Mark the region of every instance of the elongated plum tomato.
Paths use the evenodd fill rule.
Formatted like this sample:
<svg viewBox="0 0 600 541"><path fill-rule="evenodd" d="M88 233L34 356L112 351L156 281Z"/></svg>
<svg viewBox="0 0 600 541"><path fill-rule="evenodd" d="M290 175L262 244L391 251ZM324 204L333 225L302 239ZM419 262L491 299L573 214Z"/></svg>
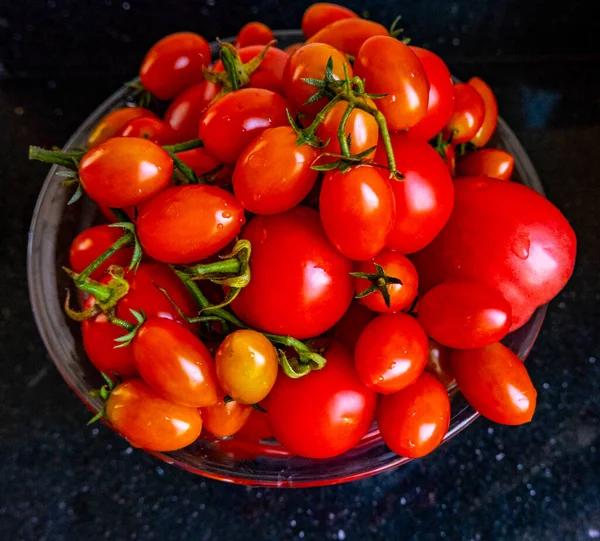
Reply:
<svg viewBox="0 0 600 541"><path fill-rule="evenodd" d="M265 131L246 147L237 161L232 178L234 193L245 209L256 214L277 214L290 209L300 203L310 191L314 184L318 174L311 167L319 155L319 151L308 144L296 145L297 133L289 126L279 126Z"/></svg>
<svg viewBox="0 0 600 541"><path fill-rule="evenodd" d="M199 120L202 114L210 102L210 99L205 99L205 89L208 83L207 81L203 81L186 89L172 101L164 115L163 120L169 125L176 135L178 142L183 142L191 140L197 137Z"/></svg>
<svg viewBox="0 0 600 541"><path fill-rule="evenodd" d="M225 402L222 395L215 405L201 408L201 412L204 429L217 437L222 438L230 437L240 431L246 423L253 410L252 406L233 401Z"/></svg>
<svg viewBox="0 0 600 541"><path fill-rule="evenodd" d="M457 382L456 381L451 369L450 362L450 349L438 343L431 339L429 339L429 351L427 364L425 370L433 375L448 389Z"/></svg>
<svg viewBox="0 0 600 541"><path fill-rule="evenodd" d="M198 136L203 140L206 150L223 164L234 164L246 146L267 129L279 126L289 125L286 112L289 107L285 99L269 90L253 88L245 88L226 95L220 99L208 109L200 119Z"/></svg>
<svg viewBox="0 0 600 541"><path fill-rule="evenodd" d="M143 138L129 137L114 137L97 146L85 154L79 165L79 176L85 192L96 202L114 208L122 208L137 205L155 195L169 185L173 168L173 161L167 152L154 143Z"/></svg>
<svg viewBox="0 0 600 541"><path fill-rule="evenodd" d="M438 447L447 432L450 420L450 401L445 388L435 377L428 373L423 373L414 383L399 392L383 397L378 405L377 414L377 422L383 441L396 453L407 458L418 458L428 454Z"/></svg>
<svg viewBox="0 0 600 541"><path fill-rule="evenodd" d="M353 302L344 315L336 325L333 330L333 337L345 346L353 353L358 339L366 325L376 317L376 314L365 306L357 302Z"/></svg>
<svg viewBox="0 0 600 541"><path fill-rule="evenodd" d="M203 80L203 67L207 67L211 60L210 46L206 40L197 34L190 32L180 32L166 36L153 45L146 55L140 68L140 76L143 86L159 99L166 100L173 99L185 89Z"/></svg>
<svg viewBox="0 0 600 541"><path fill-rule="evenodd" d="M100 120L93 129L87 141L88 148L92 148L104 142L118 133L126 123L134 119L143 117L148 118L157 118L154 113L142 107L123 107L123 108L112 111Z"/></svg>
<svg viewBox="0 0 600 541"><path fill-rule="evenodd" d="M203 259L215 254L235 238L245 221L243 208L233 195L219 187L206 185L186 185L169 188L154 198L140 210L137 222L137 232L144 251L156 260L174 264L189 263Z"/></svg>
<svg viewBox="0 0 600 541"><path fill-rule="evenodd" d="M428 335L442 345L458 349L468 349L482 347L498 341L507 334L512 323L510 305L497 290L485 284L473 281L450 280L434 287L420 298L418 320Z"/></svg>
<svg viewBox="0 0 600 541"><path fill-rule="evenodd" d="M157 118L145 117L140 117L130 121L121 129L117 135L121 137L135 137L147 139L159 145L167 145L174 144L177 140L176 135L169 125Z"/></svg>
<svg viewBox="0 0 600 541"><path fill-rule="evenodd" d="M510 425L518 425L531 421L535 410L537 393L522 362L514 353L501 343L496 343L483 348L466 350L452 350L451 355L451 367L461 391L469 403L483 416L495 422Z"/></svg>
<svg viewBox="0 0 600 541"><path fill-rule="evenodd" d="M464 83L460 83L455 86L455 96L453 112L444 129L442 132L444 140L449 140L452 136L452 144L456 145L467 142L473 138L481 127L483 123L485 114L485 105L483 100L474 87Z"/></svg>
<svg viewBox="0 0 600 541"><path fill-rule="evenodd" d="M289 58L284 70L283 79L285 95L289 101L299 112L315 116L327 103L327 98L321 98L309 104L305 103L319 90L316 86L307 83L303 79L313 79L324 80L328 61L331 57L333 63L332 74L334 79L339 80L345 79L344 66L345 64L350 78L353 74L352 68L345 55L333 47L320 43L305 45L296 50Z"/></svg>
<svg viewBox="0 0 600 541"><path fill-rule="evenodd" d="M215 370L212 357L204 344L188 329L176 322L163 318L150 318L140 327L131 345L136 367L143 380L164 398L181 405L199 408L216 404L218 397Z"/></svg>
<svg viewBox="0 0 600 541"><path fill-rule="evenodd" d="M324 230L332 244L345 256L354 260L365 260L370 259L380 252L385 245L387 237L394 223L395 211L394 196L385 170L374 166L364 164L352 168L346 172L335 170L326 173L321 189L319 211Z"/></svg>
<svg viewBox="0 0 600 541"><path fill-rule="evenodd" d="M424 370L427 362L428 352L428 343L426 334L415 318L403 313L383 314L377 317L367 325L359 337L354 354L355 366L360 378L371 390L384 394L388 394L396 392L415 382Z"/></svg>
<svg viewBox="0 0 600 541"><path fill-rule="evenodd" d="M256 21L248 23L241 28L235 41L235 47L239 49L239 48L256 45L265 45L274 40L274 35L271 29L263 23Z"/></svg>
<svg viewBox="0 0 600 541"><path fill-rule="evenodd" d="M177 156L199 176L203 175L219 167L220 163L216 160L203 148L200 147L178 153Z"/></svg>
<svg viewBox="0 0 600 541"><path fill-rule="evenodd" d="M354 369L351 356L347 349L339 343L333 342L325 354L327 361L325 367L298 379L289 378L281 370L275 385L266 402L268 422L274 436L282 445L298 455L311 458L325 458L339 455L354 446L366 433L373 422L376 405L376 395L361 382Z"/></svg>
<svg viewBox="0 0 600 541"><path fill-rule="evenodd" d="M389 181L394 193L396 209L396 217L385 246L392 250L407 254L420 250L432 241L447 221L453 208L454 196L453 182L444 161L434 149L424 140L403 134L392 134L391 141L397 168L405 177L402 181ZM380 141L375 158L376 163L387 164L386 152Z"/></svg>
<svg viewBox="0 0 600 541"><path fill-rule="evenodd" d="M119 384L111 393L106 403L106 417L114 429L129 441L133 446L156 451L174 451L190 445L199 437L202 430L202 419L198 409L173 403L165 399L153 390L142 379L134 379Z"/></svg>
<svg viewBox="0 0 600 541"><path fill-rule="evenodd" d="M336 21L324 27L308 39L306 43L320 43L327 44L344 53L355 57L364 43L370 38L376 36L389 36L389 32L387 28L380 24L372 21L358 18L348 18Z"/></svg>
<svg viewBox="0 0 600 541"><path fill-rule="evenodd" d="M382 112L386 119L388 127L391 131L404 130L412 127L427 116L428 110L429 91L430 87L427 75L419 59L411 49L400 41L389 36L376 36L365 41L357 55L354 66L355 74L365 80L365 88L369 93L386 94L383 98L377 100L377 109Z"/></svg>
<svg viewBox="0 0 600 541"><path fill-rule="evenodd" d="M309 6L303 14L301 26L304 36L308 39L330 24L339 20L346 19L358 19L359 17L355 12L343 6L330 3L317 3Z"/></svg>
<svg viewBox="0 0 600 541"><path fill-rule="evenodd" d="M494 178L502 180L509 180L514 170L514 158L507 152L500 149L492 148L487 148L473 152L469 152L459 158L456 165L456 172L458 176L477 176L482 174Z"/></svg>
<svg viewBox="0 0 600 541"><path fill-rule="evenodd" d="M449 69L441 58L428 50L410 45L410 49L420 61L426 74L429 84L429 96L426 116L407 131L410 135L428 140L442 131L452 114L454 106L454 87Z"/></svg>
<svg viewBox="0 0 600 541"><path fill-rule="evenodd" d="M294 336L300 339L316 336L331 328L343 315L351 302L353 292L351 276L352 265L350 261L339 253L329 242L322 228L318 213L310 208L299 206L284 213L270 216L256 216L247 224L241 235L252 243L252 256L250 260L252 279L233 302L231 306L236 314L251 326L268 332Z"/></svg>
<svg viewBox="0 0 600 541"><path fill-rule="evenodd" d="M495 130L498 119L498 108L495 96L491 88L480 78L475 77L468 81L469 85L476 89L482 98L485 106L485 113L483 122L481 126L470 142L474 144L478 147L483 147L489 142Z"/></svg>

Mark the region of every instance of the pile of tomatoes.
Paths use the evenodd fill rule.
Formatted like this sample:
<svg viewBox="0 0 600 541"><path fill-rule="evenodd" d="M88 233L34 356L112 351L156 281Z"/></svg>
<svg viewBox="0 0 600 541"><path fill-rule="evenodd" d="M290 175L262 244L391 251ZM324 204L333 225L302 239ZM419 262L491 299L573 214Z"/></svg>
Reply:
<svg viewBox="0 0 600 541"><path fill-rule="evenodd" d="M138 93L141 103L112 111L94 127L85 150L64 152L31 148L31 157L64 166L66 182L96 202L109 222L84 230L71 244L69 272L80 293L81 311L67 299L67 313L81 322L84 350L108 382L98 392L106 404L100 415L135 446L162 451L180 449L202 437L260 439L272 437L290 453L311 458L329 458L351 449L376 424L390 449L406 457L422 457L441 443L450 423L450 391L457 386L474 408L493 421L508 424L528 423L534 412L537 396L523 363L500 340L527 321L535 309L559 293L573 271L576 241L571 227L555 207L536 192L511 180L514 158L502 149L485 147L494 133L499 113L493 91L479 77L455 85L443 60L431 51L404 43L385 27L334 4L315 4L306 11L301 25L308 41L281 50L275 47L271 30L259 22L242 28L234 44L224 43L214 64L207 41L190 31L169 35L151 47L141 66Z"/></svg>

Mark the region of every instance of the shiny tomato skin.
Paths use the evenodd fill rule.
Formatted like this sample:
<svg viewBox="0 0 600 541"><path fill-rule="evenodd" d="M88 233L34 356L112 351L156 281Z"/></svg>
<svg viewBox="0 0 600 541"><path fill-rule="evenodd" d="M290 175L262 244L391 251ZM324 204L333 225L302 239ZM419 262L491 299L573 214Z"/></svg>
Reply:
<svg viewBox="0 0 600 541"><path fill-rule="evenodd" d="M510 180L514 169L514 158L507 152L500 149L492 148L486 148L473 152L469 152L462 156L457 161L456 170L457 176L477 176L483 174L496 179L505 180Z"/></svg>
<svg viewBox="0 0 600 541"><path fill-rule="evenodd" d="M240 430L236 434L236 439L244 440L245 441L258 442L264 439L273 438L272 433L267 420L267 414L254 408L251 408L251 412L246 422Z"/></svg>
<svg viewBox="0 0 600 541"><path fill-rule="evenodd" d="M235 47L239 49L245 47L259 45L266 45L275 39L272 31L266 24L256 21L248 23L241 28L235 41Z"/></svg>
<svg viewBox="0 0 600 541"><path fill-rule="evenodd" d="M353 353L359 337L366 325L376 317L376 314L365 306L356 302L352 302L349 308L333 329L333 338L348 348L351 353Z"/></svg>
<svg viewBox="0 0 600 541"><path fill-rule="evenodd" d="M429 343L428 358L425 370L433 375L448 389L456 383L456 381L451 369L450 362L450 357L451 349L436 342L430 338Z"/></svg>
<svg viewBox="0 0 600 541"><path fill-rule="evenodd" d="M398 171L404 175L404 180L399 181L389 180L394 193L396 208L396 218L386 244L387 248L405 254L409 254L423 248L433 240L447 222L453 208L454 192L453 182L444 161L432 147L422 139L403 134L392 134L391 141ZM375 162L387 165L385 150L380 142L376 153Z"/></svg>
<svg viewBox="0 0 600 541"><path fill-rule="evenodd" d="M245 221L244 210L232 194L216 186L192 184L170 188L159 194L141 208L137 222L137 232L144 251L155 260L175 264L189 263L200 260L215 254L226 246L236 237Z"/></svg>
<svg viewBox="0 0 600 541"><path fill-rule="evenodd" d="M178 153L177 156L199 176L203 175L215 169L221 164L216 160L203 148L199 147L194 149L189 150Z"/></svg>
<svg viewBox="0 0 600 541"><path fill-rule="evenodd" d="M482 98L485 106L485 113L483 122L481 126L470 142L474 144L478 147L483 147L489 142L495 130L498 119L498 105L494 94L491 88L480 78L475 77L468 81L469 85L476 89Z"/></svg>
<svg viewBox="0 0 600 541"><path fill-rule="evenodd" d="M201 115L209 104L211 99L205 99L205 89L209 82L203 81L186 89L173 100L166 111L163 118L164 122L169 125L174 132L177 138L177 142L183 142L191 140L197 137L198 133L198 126Z"/></svg>
<svg viewBox="0 0 600 541"><path fill-rule="evenodd" d="M88 138L87 145L90 149L97 146L116 135L122 128L126 124L130 121L137 118L157 118L153 112L141 107L125 107L112 111L105 116L96 124Z"/></svg>
<svg viewBox="0 0 600 541"><path fill-rule="evenodd" d="M323 227L330 241L344 256L354 260L368 260L380 252L386 244L387 237L394 223L395 211L394 195L387 178L387 171L371 165L360 165L343 172L336 170L326 173L322 184L319 205L319 211Z"/></svg>
<svg viewBox="0 0 600 541"><path fill-rule="evenodd" d="M320 43L329 45L346 54L356 57L363 44L370 38L376 36L389 36L389 32L387 28L380 24L372 21L358 18L346 18L334 22L321 29L307 40L307 43Z"/></svg>
<svg viewBox="0 0 600 541"><path fill-rule="evenodd" d="M352 269L351 262L343 256L329 243L321 225L318 213L310 208L299 206L285 213L269 216L257 216L251 219L242 232L242 238L248 239L252 245L250 264L252 279L233 302L231 306L235 313L250 326L269 332L293 336L300 339L316 336L331 328L347 310L353 295L352 281L349 273Z"/></svg>
<svg viewBox="0 0 600 541"><path fill-rule="evenodd" d="M140 68L140 76L143 86L159 99L166 100L173 99L187 88L203 80L203 67L207 67L211 60L210 46L206 40L197 34L190 32L178 32L164 37L151 47L144 59Z"/></svg>
<svg viewBox="0 0 600 541"><path fill-rule="evenodd" d="M79 175L81 184L88 196L98 203L114 208L122 208L137 205L157 194L169 185L173 168L173 161L167 152L153 142L140 138L130 137L114 137L86 152L79 165Z"/></svg>
<svg viewBox="0 0 600 541"><path fill-rule="evenodd" d="M355 372L350 354L346 348L335 341L325 353L327 363L324 368L297 379L288 378L281 370L266 403L268 422L275 438L285 447L294 453L309 458L326 458L338 455L353 447L368 431L373 421L376 407L376 395L364 386Z"/></svg>
<svg viewBox="0 0 600 541"><path fill-rule="evenodd" d="M426 74L429 84L429 96L426 116L408 130L409 135L429 140L442 131L452 114L454 106L454 87L449 69L440 57L428 50L414 46L409 46L410 50L415 54L420 61Z"/></svg>
<svg viewBox="0 0 600 541"><path fill-rule="evenodd" d="M246 146L267 129L279 126L289 125L286 112L289 107L285 99L269 90L253 88L245 88L226 95L220 99L207 110L200 119L198 136L203 140L206 150L223 164L234 164Z"/></svg>
<svg viewBox="0 0 600 541"><path fill-rule="evenodd" d="M173 451L188 446L198 438L202 430L202 419L198 409L173 403L163 398L153 390L141 379L133 379L120 384L113 390L106 403L106 417L113 428L130 442L133 446L155 451Z"/></svg>
<svg viewBox="0 0 600 541"><path fill-rule="evenodd" d="M384 396L379 403L377 413L377 421L381 435L386 445L399 455L410 458L419 458L428 454L439 446L448 430L450 419L450 401L445 388L435 377L428 373L423 373L413 384L396 393Z"/></svg>
<svg viewBox="0 0 600 541"><path fill-rule="evenodd" d="M427 116L428 110L428 105L430 86L426 73L419 59L411 49L400 41L390 36L375 36L365 41L357 55L354 66L355 74L365 80L365 88L368 93L385 94L387 96L376 100L377 109L385 116L389 130L393 131L404 130L412 127Z"/></svg>
<svg viewBox="0 0 600 541"><path fill-rule="evenodd" d="M318 172L310 168L319 156L318 150L306 144L296 145L297 135L291 126L279 126L265 131L246 147L237 161L232 178L234 194L246 210L256 214L276 214L286 211L299 204L310 191L316 180Z"/></svg>
<svg viewBox="0 0 600 541"><path fill-rule="evenodd" d="M479 349L461 350L451 350L451 366L460 390L471 405L483 416L499 424L518 425L531 421L535 410L537 393L523 363L514 353L501 343L496 343Z"/></svg>
<svg viewBox="0 0 600 541"><path fill-rule="evenodd" d="M204 429L219 438L227 438L239 432L246 423L250 416L253 410L252 406L239 403L235 401L224 402L223 397L220 397L216 404L201 408L201 412Z"/></svg>
<svg viewBox="0 0 600 541"><path fill-rule="evenodd" d="M308 39L333 22L344 19L358 19L359 17L355 12L343 6L331 3L315 3L308 7L304 13L302 19L301 28L306 38Z"/></svg>
<svg viewBox="0 0 600 541"><path fill-rule="evenodd" d="M460 83L455 85L454 89L455 93L454 107L453 112L442 133L444 140L449 140L452 136L452 144L456 145L467 142L473 138L483 124L485 113L485 105L482 98L474 87L464 83Z"/></svg>
<svg viewBox="0 0 600 541"><path fill-rule="evenodd" d="M120 137L135 137L147 139L159 145L167 145L174 144L177 140L176 135L169 125L157 118L145 117L140 117L127 122L117 135Z"/></svg>

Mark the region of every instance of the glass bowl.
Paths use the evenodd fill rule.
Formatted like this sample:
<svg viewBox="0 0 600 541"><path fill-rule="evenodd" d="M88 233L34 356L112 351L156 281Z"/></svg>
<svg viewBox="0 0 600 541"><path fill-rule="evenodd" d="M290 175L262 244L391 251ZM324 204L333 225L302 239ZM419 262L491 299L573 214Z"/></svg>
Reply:
<svg viewBox="0 0 600 541"><path fill-rule="evenodd" d="M54 166L49 171L36 204L29 234L28 257L28 278L31 301L38 328L49 354L65 381L92 412L97 412L101 406L100 400L90 395L91 390L99 387L102 382L98 372L87 359L83 349L79 325L67 318L63 310L65 290L71 285L61 266L67 264L70 242L81 231L95 222L98 212L95 204L85 199L76 205L66 206L69 195L62 185L58 167ZM291 487L320 486L344 482L376 474L407 463L408 459L389 451L374 425L369 433L352 449L342 455L330 459L314 460L288 455L274 442L268 440L254 445L237 443L233 440L225 441L201 439L185 449L176 452L152 454L166 462L207 477L229 482L258 486ZM512 131L501 118L492 144L511 153L515 159L514 179L543 194L539 178L528 156ZM84 148L89 133L98 120L110 111L123 105L135 90L124 86L98 107L83 123L65 145L65 149ZM546 310L545 306L538 309L527 324L506 338L504 343L523 359L527 356L539 332ZM480 416L456 390L451 395L452 412L450 426L444 442L455 436ZM284 47L303 40L302 32L295 30L275 32L279 47ZM218 51L217 43L211 43L212 55ZM436 460L434 455L425 460Z"/></svg>

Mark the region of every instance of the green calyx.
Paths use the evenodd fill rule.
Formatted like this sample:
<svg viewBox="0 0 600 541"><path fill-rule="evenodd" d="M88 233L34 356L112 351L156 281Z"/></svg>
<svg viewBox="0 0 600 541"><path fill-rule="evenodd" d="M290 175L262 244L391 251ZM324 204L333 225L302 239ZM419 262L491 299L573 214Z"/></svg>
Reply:
<svg viewBox="0 0 600 541"><path fill-rule="evenodd" d="M94 417L87 422L88 426L98 421L106 416L106 402L114 389L121 381L120 377L116 374L113 374L117 380L116 384L109 376L102 372L100 372L102 377L106 383L98 389L93 390L90 392L91 396L98 397L103 401L102 407Z"/></svg>
<svg viewBox="0 0 600 541"><path fill-rule="evenodd" d="M139 329L142 326L146 319L145 314L141 311L130 309L131 314L133 315L136 321L135 325L110 315L108 318L110 322L129 331L128 333L113 340L118 343L115 347L115 349L128 346L136 336Z"/></svg>
<svg viewBox="0 0 600 541"><path fill-rule="evenodd" d="M371 282L371 286L370 286L355 296L356 299L360 299L376 292L380 292L388 309L391 305L391 301L388 286L393 284L402 286L402 281L398 278L386 275L385 271L381 265L374 263L376 269L376 273L351 272L350 275L356 278L366 279Z"/></svg>

